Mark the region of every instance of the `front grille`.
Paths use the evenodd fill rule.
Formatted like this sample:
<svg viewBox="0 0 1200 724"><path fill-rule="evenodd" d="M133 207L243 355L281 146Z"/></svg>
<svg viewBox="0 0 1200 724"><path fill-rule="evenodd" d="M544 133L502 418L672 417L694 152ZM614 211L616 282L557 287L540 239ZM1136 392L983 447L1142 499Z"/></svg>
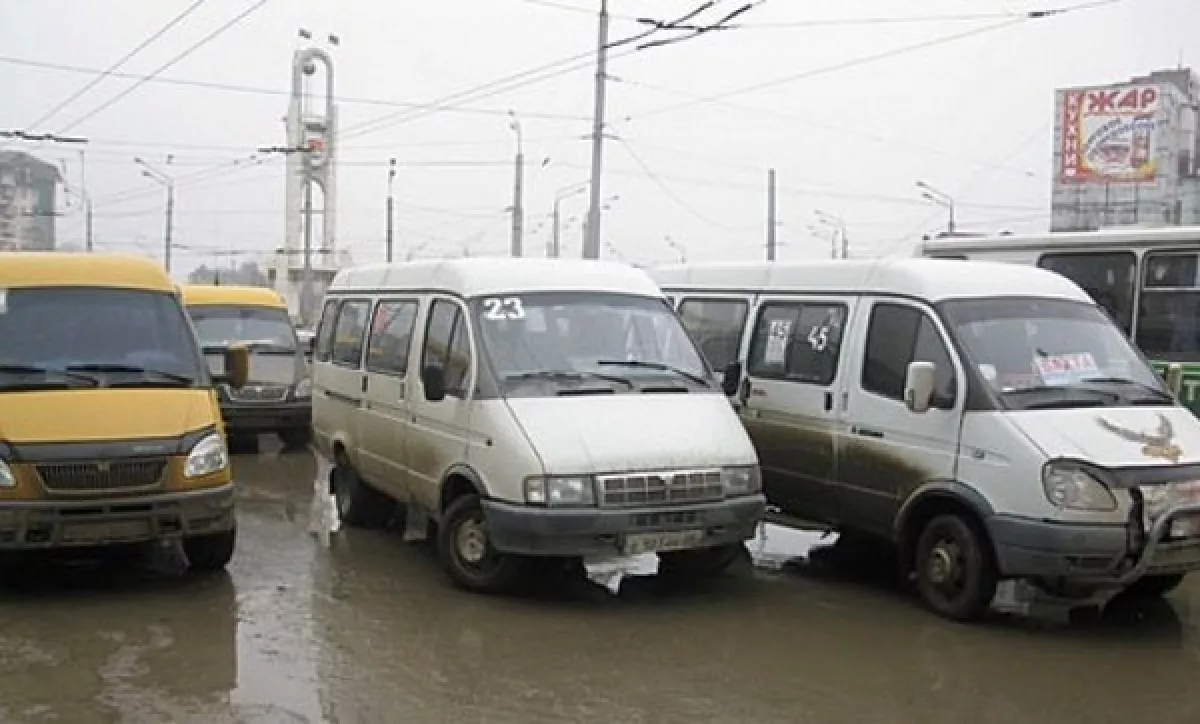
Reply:
<svg viewBox="0 0 1200 724"><path fill-rule="evenodd" d="M622 507L663 504L680 504L719 500L724 496L720 470L693 470L689 471L664 471L602 476L598 478L602 505L612 507Z"/></svg>
<svg viewBox="0 0 1200 724"><path fill-rule="evenodd" d="M227 393L231 400L250 402L275 402L284 400L288 392L288 387L279 385L247 385L239 389L227 388Z"/></svg>
<svg viewBox="0 0 1200 724"><path fill-rule="evenodd" d="M56 463L39 464L35 467L47 491L69 493L85 493L150 488L160 483L167 463L166 458L148 458L135 460Z"/></svg>

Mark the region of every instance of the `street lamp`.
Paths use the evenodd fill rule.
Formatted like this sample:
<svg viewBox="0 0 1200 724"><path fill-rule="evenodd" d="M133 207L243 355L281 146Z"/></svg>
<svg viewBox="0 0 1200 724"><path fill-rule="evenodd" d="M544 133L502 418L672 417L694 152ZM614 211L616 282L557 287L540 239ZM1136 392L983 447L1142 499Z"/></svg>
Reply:
<svg viewBox="0 0 1200 724"><path fill-rule="evenodd" d="M582 192L590 188L587 181L574 183L559 189L555 195L552 215L553 233L550 254L551 258L558 258L561 254L561 239L560 206L561 201L569 197Z"/></svg>
<svg viewBox="0 0 1200 724"><path fill-rule="evenodd" d="M393 190L394 180L396 173L396 159L392 157L389 161L389 167L387 183L387 190L386 211L387 215L386 224L386 261L390 264L393 260L393 240L394 218L394 201Z"/></svg>
<svg viewBox="0 0 1200 724"><path fill-rule="evenodd" d="M922 197L931 202L948 210L949 216L947 229L949 234L953 235L955 231L955 203L953 198L947 194L931 186L925 182L918 180L916 186L923 190Z"/></svg>
<svg viewBox="0 0 1200 724"><path fill-rule="evenodd" d="M848 258L848 237L846 223L843 219L835 215L819 210L814 210L814 214L819 222L824 225L831 227L834 231L834 235L831 242L831 258L839 258L839 251L837 243L840 237L840 258Z"/></svg>
<svg viewBox="0 0 1200 724"><path fill-rule="evenodd" d="M524 158L523 149L523 136L520 121L514 110L508 109L510 120L509 128L515 132L517 145L514 168L514 183L512 213L512 231L511 254L514 258L523 256L523 173Z"/></svg>
<svg viewBox="0 0 1200 724"><path fill-rule="evenodd" d="M171 268L172 234L174 199L174 179L165 173L151 166L141 158L135 158L134 162L143 168L142 175L155 181L164 186L167 191L165 217L164 250L164 269L169 275ZM173 157L168 155L165 162L169 165Z"/></svg>

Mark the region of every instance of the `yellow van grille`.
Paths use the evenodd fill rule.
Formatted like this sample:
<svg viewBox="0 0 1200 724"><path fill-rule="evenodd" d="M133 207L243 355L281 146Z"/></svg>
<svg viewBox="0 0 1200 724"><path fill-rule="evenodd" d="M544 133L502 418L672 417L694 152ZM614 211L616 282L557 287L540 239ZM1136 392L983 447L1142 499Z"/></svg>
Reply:
<svg viewBox="0 0 1200 724"><path fill-rule="evenodd" d="M146 488L157 485L161 481L167 461L163 458L147 458L138 460L56 463L38 464L37 471L46 489L52 492L73 493L85 493Z"/></svg>
<svg viewBox="0 0 1200 724"><path fill-rule="evenodd" d="M723 488L719 470L664 471L603 476L598 477L602 506L621 507L646 505L679 504L718 500L723 497Z"/></svg>

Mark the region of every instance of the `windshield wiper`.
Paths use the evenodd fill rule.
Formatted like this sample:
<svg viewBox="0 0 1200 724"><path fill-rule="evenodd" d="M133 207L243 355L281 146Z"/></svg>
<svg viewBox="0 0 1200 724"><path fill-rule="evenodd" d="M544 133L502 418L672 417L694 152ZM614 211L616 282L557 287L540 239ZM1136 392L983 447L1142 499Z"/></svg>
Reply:
<svg viewBox="0 0 1200 724"><path fill-rule="evenodd" d="M597 379L625 385L631 388L635 387L634 383L626 378L618 376L587 372L544 370L510 374L505 376L505 381L518 381L536 379L544 379L564 381L577 381L581 382L585 379Z"/></svg>
<svg viewBox="0 0 1200 724"><path fill-rule="evenodd" d="M705 386L709 386L709 382L701 376L664 363L641 360L597 360L596 364L603 366L623 366L658 370L671 372L697 384Z"/></svg>
<svg viewBox="0 0 1200 724"><path fill-rule="evenodd" d="M288 345L271 342L259 342L240 343L251 352L257 352L267 354L293 354L297 352L297 348ZM207 354L212 354L223 353L233 345L232 344L210 345L206 345L202 347L202 353Z"/></svg>
<svg viewBox="0 0 1200 724"><path fill-rule="evenodd" d="M1094 378L1085 378L1081 382L1090 383L1121 385L1125 385L1134 387L1146 393L1153 399L1169 403L1174 403L1174 397L1170 394L1163 390L1147 384L1126 378L1116 377L1096 377Z"/></svg>
<svg viewBox="0 0 1200 724"><path fill-rule="evenodd" d="M197 381L191 377L161 370L153 369L137 366L118 364L97 364L71 365L67 370L79 370L104 373L139 375L158 378L158 383L168 382L178 386L192 386ZM135 386L147 383L150 380L140 380L116 384L109 382L108 387L120 387Z"/></svg>
<svg viewBox="0 0 1200 724"><path fill-rule="evenodd" d="M32 365L16 364L0 364L0 373L19 375L44 375L48 377L60 375L72 380L81 381L93 387L99 386L99 382L96 378L90 375ZM44 383L36 383L40 389L44 385L55 387L62 386L48 380ZM6 386L6 389L12 389L14 386Z"/></svg>
<svg viewBox="0 0 1200 724"><path fill-rule="evenodd" d="M1061 397L1024 404L1022 409L1049 409L1059 407L1089 407L1103 404L1098 399L1081 399L1077 397L1072 398L1070 393L1084 392L1094 396L1101 397L1113 404L1119 403L1121 398L1117 393L1111 391L1072 385L1038 385L1034 386L1012 389L1001 391L1006 396L1020 396L1041 393L1057 393Z"/></svg>

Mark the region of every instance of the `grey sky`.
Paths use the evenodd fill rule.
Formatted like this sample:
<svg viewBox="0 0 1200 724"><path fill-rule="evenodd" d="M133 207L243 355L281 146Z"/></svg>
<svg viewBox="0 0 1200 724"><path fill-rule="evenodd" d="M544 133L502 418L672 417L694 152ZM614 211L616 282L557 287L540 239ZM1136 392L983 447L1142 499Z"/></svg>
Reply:
<svg viewBox="0 0 1200 724"><path fill-rule="evenodd" d="M882 22L878 19L1015 12L1075 5L1081 0L768 0L742 18L747 26L612 60L608 115L616 140L607 143L603 196L619 196L604 217L603 237L627 259L643 262L671 260L668 235L694 259L759 257L763 254L766 168L778 168L781 258L828 255L828 245L809 234L814 208L848 220L853 254L903 253L919 233L944 225L944 213L921 202L914 184L919 177L956 197L962 227L1027 229L1047 226L1054 87L1109 83L1183 62L1200 65L1200 4L1190 0L1130 0L1033 21ZM587 178L593 67L590 62L572 73L460 105L495 113L426 112L373 133L347 134L341 148L339 241L361 262L382 259L387 158L396 156L399 250L421 246L420 255L506 252L514 138L503 111L512 107L521 117L527 142L527 253L540 255L549 236L548 216L556 189ZM164 77L287 90L297 27L341 36L335 56L337 96L425 103L594 48L598 0L320 0L270 0L246 20L164 73ZM132 156L159 163L172 152L178 183L176 240L190 249L176 252L179 273L213 256L206 248L270 249L282 243L283 163L239 164L260 145L282 145L287 97L219 91L151 82L69 131L89 138L87 182L95 203L98 248L157 253L162 232L163 190L142 178ZM188 5L192 0L0 0L0 57L100 69L107 67ZM57 132L133 82L110 78L36 129L26 126L93 77L0 61L0 127ZM129 73L149 72L252 4L252 0L208 0L192 16L123 67ZM674 17L698 5L698 0L611 0L613 39L638 31L634 16ZM578 255L585 194L564 201L564 254ZM399 108L345 102L339 107L343 131ZM79 181L78 154L73 148L21 145L46 159L66 159L72 184ZM859 59L974 30L978 34L868 63L836 68ZM73 207L60 222L60 241L79 242L83 220ZM790 77L792 81L706 103L700 99ZM710 12L713 19L743 3L723 0ZM800 23L861 18L854 24ZM221 169L188 181L183 177L214 167ZM428 165L478 161L491 166Z"/></svg>

